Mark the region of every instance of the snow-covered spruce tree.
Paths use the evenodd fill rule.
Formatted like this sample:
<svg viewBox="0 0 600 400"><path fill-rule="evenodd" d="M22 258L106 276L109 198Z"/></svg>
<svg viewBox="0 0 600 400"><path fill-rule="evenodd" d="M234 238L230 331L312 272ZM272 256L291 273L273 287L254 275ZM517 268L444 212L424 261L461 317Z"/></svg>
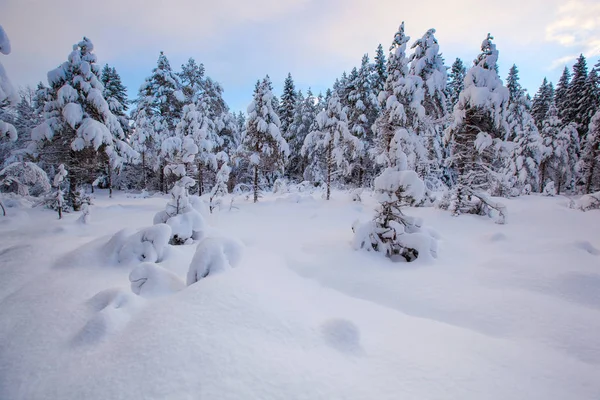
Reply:
<svg viewBox="0 0 600 400"><path fill-rule="evenodd" d="M260 189L260 178L275 174L282 171L286 159L289 155L289 146L281 134L279 117L273 107L273 97L270 80L267 75L261 82L257 82L254 94L254 99L247 108L248 118L246 124L246 135L242 144L247 161L253 172L253 197L254 203L258 201Z"/></svg>
<svg viewBox="0 0 600 400"><path fill-rule="evenodd" d="M11 105L15 105L18 101L18 96L11 83L2 64L0 62L0 115L4 114L6 108ZM0 118L0 137L12 141L17 141L17 132L14 126L10 123ZM11 53L11 47L9 39L1 25L0 26L0 53L7 55Z"/></svg>
<svg viewBox="0 0 600 400"><path fill-rule="evenodd" d="M206 181L205 175L209 171L217 169L217 161L215 151L216 146L218 146L220 138L216 135L216 128L214 122L208 118L205 108L206 105L200 97L197 103L188 104L184 106L181 119L176 128L175 132L178 137L191 137L198 148L196 159L197 163L195 167L197 175L198 194L203 195Z"/></svg>
<svg viewBox="0 0 600 400"><path fill-rule="evenodd" d="M289 142L291 138L289 130L293 122L294 114L297 104L297 94L291 73L288 74L284 82L283 94L280 99L278 113L281 124L280 130L283 137Z"/></svg>
<svg viewBox="0 0 600 400"><path fill-rule="evenodd" d="M347 177L352 171L352 160L356 159L362 150L362 143L357 137L352 135L348 128L348 120L337 93L334 91L326 109L318 114L316 120L316 130L309 133L306 137L301 154L309 156L309 163L321 163L325 169L324 174L326 186L326 199L330 200L332 178L338 175Z"/></svg>
<svg viewBox="0 0 600 400"><path fill-rule="evenodd" d="M117 117L126 136L128 137L130 133L129 119L126 112L129 110L129 101L127 95L127 89L123 84L120 76L114 67L110 67L107 63L102 70L101 80L104 87L104 91L103 94L107 102L112 113Z"/></svg>
<svg viewBox="0 0 600 400"><path fill-rule="evenodd" d="M395 167L399 161L407 163L408 169L415 170L426 156L426 152L421 139L414 130L415 120L424 115L424 109L422 105L423 96L422 79L417 76L408 77L408 59L406 55L406 45L410 38L404 34L404 21L396 33L388 55L387 74L387 79L384 86L384 90L379 93L378 99L382 110L373 127L375 135L375 144L371 154L375 162L383 167ZM407 160L400 159L407 156Z"/></svg>
<svg viewBox="0 0 600 400"><path fill-rule="evenodd" d="M568 124L566 111L567 112L568 99L567 94L571 78L570 70L565 66L562 74L556 86L555 93L554 101L558 111L558 117L560 118L564 125Z"/></svg>
<svg viewBox="0 0 600 400"><path fill-rule="evenodd" d="M368 55L366 53L361 60L361 67L357 71L355 75L351 74L351 81L349 84L347 113L348 119L348 125L350 132L362 142L363 151L359 155L359 159L356 164L355 174L356 184L359 187L365 187L365 182L369 182L373 179L374 169L372 159L368 157L368 153L373 146L374 140L373 134L371 128L377 117L379 111L378 109L377 94L374 92L371 80L373 66L370 63Z"/></svg>
<svg viewBox="0 0 600 400"><path fill-rule="evenodd" d="M497 73L498 52L492 38L489 34L482 44L482 52L474 62L474 66L465 75L464 88L454 109L452 123L446 131L446 138L451 150L451 165L458 173L458 183L448 192L451 200L447 207L456 215L464 213L489 214L489 207L497 209L503 215L503 206L490 201L485 192L490 189L494 181L497 181L496 174L502 165L497 155L507 131L506 116L509 97L508 90L504 87Z"/></svg>
<svg viewBox="0 0 600 400"><path fill-rule="evenodd" d="M377 97L384 88L385 82L387 77L386 60L382 45L380 43L377 48L372 71L372 87L374 92Z"/></svg>
<svg viewBox="0 0 600 400"><path fill-rule="evenodd" d="M304 173L308 164L307 157L303 155L301 151L306 137L310 132L315 123L317 112L316 100L310 88L309 87L306 98L299 91L298 98L298 103L294 115L293 121L289 129L290 139L288 143L290 150L290 155L286 169L286 175L291 181L300 182L304 180Z"/></svg>
<svg viewBox="0 0 600 400"><path fill-rule="evenodd" d="M550 106L544 120L541 135L543 142L543 149L540 166L539 192L542 192L547 182L552 181L558 185L558 193L560 193L560 189L567 181L567 174L569 161L567 149L569 144L570 138L562 127L562 123L558 115L558 110L553 102Z"/></svg>
<svg viewBox="0 0 600 400"><path fill-rule="evenodd" d="M600 111L599 109L593 117L588 130L581 154L581 157L579 163L579 170L580 170L585 193L589 194L600 190Z"/></svg>
<svg viewBox="0 0 600 400"><path fill-rule="evenodd" d="M193 58L189 58L186 64L181 65L181 71L177 75L179 76L181 84L181 89L185 97L185 104L195 103L201 95L204 89L204 81L205 69L202 63L198 65Z"/></svg>
<svg viewBox="0 0 600 400"><path fill-rule="evenodd" d="M135 160L138 155L125 141L125 136L117 117L111 111L109 105L103 95L104 88L100 80L100 69L96 63L96 57L93 53L93 44L89 39L85 38L75 45L66 62L48 73L48 80L50 87L49 94L52 100L47 102L44 108L43 122L31 131L32 139L37 142L41 157L50 165L64 164L69 173L69 183L67 201L68 205L77 211L81 205L77 194L79 185L93 181L98 153L103 153L108 158L112 169L119 169L125 160Z"/></svg>
<svg viewBox="0 0 600 400"><path fill-rule="evenodd" d="M210 192L209 203L209 209L211 214L216 207L220 207L222 197L228 194L228 185L231 169L227 163L223 163L216 175L216 182Z"/></svg>
<svg viewBox="0 0 600 400"><path fill-rule="evenodd" d="M545 77L542 83L536 94L534 96L531 109L531 113L536 123L538 130L542 130L544 121L550 106L554 99L554 94L555 92L551 82L550 84ZM510 82L511 74L509 71L509 80L507 80L507 86L511 92L511 97L512 99L512 94ZM516 66L512 65L515 69Z"/></svg>
<svg viewBox="0 0 600 400"><path fill-rule="evenodd" d="M508 109L506 119L508 127L505 137L511 141L505 143L510 157L506 161L506 166L503 171L507 179L496 186L496 190L493 194L502 196L507 194L504 187L506 180L512 180L519 194L527 186L534 188L538 188L539 167L543 150L542 141L532 116L529 112L529 103L519 82L518 69L514 64L510 69L507 81L507 87L509 94Z"/></svg>
<svg viewBox="0 0 600 400"><path fill-rule="evenodd" d="M443 58L439 52L439 45L434 35L436 29L430 29L420 39L416 40L412 47L414 51L410 58L409 76L418 76L422 82L423 98L422 102L425 114L415 116L415 130L423 140L427 150L426 165L422 174L428 182L440 182L443 174L444 157L443 132L447 125L447 105L446 92L447 76ZM413 95L413 100L419 98Z"/></svg>
<svg viewBox="0 0 600 400"><path fill-rule="evenodd" d="M566 93L565 115L562 116L566 123L574 122L577 126L580 139L582 139L587 132L591 117L591 105L588 98L584 97L586 91L588 70L587 69L587 61L581 53L573 67L573 74Z"/></svg>
<svg viewBox="0 0 600 400"><path fill-rule="evenodd" d="M62 219L62 214L65 207L64 192L61 186L68 174L68 172L65 168L63 164L60 164L56 173L53 180L53 184L55 191L51 198L49 200L50 207L56 210L58 214L59 219Z"/></svg>
<svg viewBox="0 0 600 400"><path fill-rule="evenodd" d="M464 80L466 73L466 68L463 62L460 58L456 58L451 67L448 77L447 90L448 94L447 96L449 108L447 109L452 110L459 100L459 96L462 91L464 87Z"/></svg>
<svg viewBox="0 0 600 400"><path fill-rule="evenodd" d="M354 248L380 252L391 258L400 257L409 262L413 261L420 257L426 259L436 258L437 254L437 241L423 228L421 219L409 216L403 213L402 207L406 205L420 202L425 194L425 184L418 176L415 171L404 170L399 166L394 168L388 167L374 180L374 188L379 203L374 220L363 224L356 224L353 228L355 234L353 242Z"/></svg>

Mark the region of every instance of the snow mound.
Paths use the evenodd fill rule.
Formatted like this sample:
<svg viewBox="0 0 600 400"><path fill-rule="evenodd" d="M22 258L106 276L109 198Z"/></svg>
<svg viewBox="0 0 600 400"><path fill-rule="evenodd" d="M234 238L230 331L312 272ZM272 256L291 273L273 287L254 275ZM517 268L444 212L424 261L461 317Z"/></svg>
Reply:
<svg viewBox="0 0 600 400"><path fill-rule="evenodd" d="M204 238L198 245L187 274L187 285L191 285L211 274L218 273L237 266L242 256L244 245L240 242L234 239L228 238Z"/></svg>
<svg viewBox="0 0 600 400"><path fill-rule="evenodd" d="M583 211L587 211L596 209L600 209L600 192L596 192L594 193L588 194L581 197L577 203L576 201L576 207Z"/></svg>
<svg viewBox="0 0 600 400"><path fill-rule="evenodd" d="M168 245L171 234L171 227L166 224L159 224L146 228L132 234L130 230L122 230L116 233L109 241L105 247L105 250L110 253L115 254L119 263L124 264L136 261L145 262L158 262L162 260Z"/></svg>
<svg viewBox="0 0 600 400"><path fill-rule="evenodd" d="M108 289L97 294L88 301L88 305L96 312L81 329L73 339L73 344L86 345L94 344L119 331L126 326L130 319L133 312L137 308L135 296L119 289Z"/></svg>
<svg viewBox="0 0 600 400"><path fill-rule="evenodd" d="M588 241L577 241L573 243L575 247L583 250L592 255L596 256L600 255L600 250L598 249Z"/></svg>
<svg viewBox="0 0 600 400"><path fill-rule="evenodd" d="M131 284L131 290L136 294L145 297L158 297L174 293L181 290L186 287L185 283L174 273L154 263L146 262L139 265L132 270L129 276Z"/></svg>

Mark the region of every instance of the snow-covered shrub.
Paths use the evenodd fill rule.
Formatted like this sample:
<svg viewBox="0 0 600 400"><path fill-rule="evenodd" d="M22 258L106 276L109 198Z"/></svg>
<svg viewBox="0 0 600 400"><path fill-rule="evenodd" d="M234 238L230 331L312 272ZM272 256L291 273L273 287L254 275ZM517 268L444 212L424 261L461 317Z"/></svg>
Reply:
<svg viewBox="0 0 600 400"><path fill-rule="evenodd" d="M551 197L557 195L554 181L549 181L544 187L542 195Z"/></svg>
<svg viewBox="0 0 600 400"><path fill-rule="evenodd" d="M167 204L166 209L156 214L154 218L154 224L161 224L165 223L171 227L171 232L170 243L176 245L185 244L201 238L205 229L204 219L200 213L193 208L190 202L189 188L195 184L194 180L186 176L182 176L175 184L171 191L171 199Z"/></svg>
<svg viewBox="0 0 600 400"><path fill-rule="evenodd" d="M78 218L78 222L82 224L88 224L90 221L90 213L89 204L83 204L81 208L81 212L82 212L81 216Z"/></svg>
<svg viewBox="0 0 600 400"><path fill-rule="evenodd" d="M387 168L374 180L374 187L377 198L380 202L375 219L363 224L355 223L353 229L355 234L353 242L353 248L380 252L389 257L400 256L409 262L421 257L425 259L435 258L437 254L437 243L434 237L422 227L421 219L405 215L400 208L421 201L425 193L425 185L415 171L408 170L400 171L395 168Z"/></svg>
<svg viewBox="0 0 600 400"><path fill-rule="evenodd" d="M0 186L0 190L11 186L23 192L17 194L25 195L40 196L50 191L51 187L47 174L33 162L15 162L0 170L0 182L4 182L2 186ZM16 185L6 185L10 182L16 182ZM14 192L14 190L4 190Z"/></svg>
<svg viewBox="0 0 600 400"><path fill-rule="evenodd" d="M48 197L47 196L45 203L52 209L58 212L59 219L63 218L62 217L62 213L67 210L67 206L64 197L64 192L61 186L64 185L64 181L68 173L63 164L60 164L56 173L53 180L53 185L55 189L54 193Z"/></svg>
<svg viewBox="0 0 600 400"><path fill-rule="evenodd" d="M167 246L171 237L171 229L169 225L163 224L158 224L133 233L128 230L123 230L118 232L111 238L106 246L107 251L113 253L116 257L119 263L128 263L133 261L148 262L160 262L163 258Z"/></svg>
<svg viewBox="0 0 600 400"><path fill-rule="evenodd" d="M198 245L187 274L187 285L189 286L211 274L218 273L230 268L236 267L241 259L244 247L242 243L232 238L212 238L204 238Z"/></svg>
<svg viewBox="0 0 600 400"><path fill-rule="evenodd" d="M578 202L576 202L576 207L583 211L587 211L596 209L600 209L600 191L582 196Z"/></svg>
<svg viewBox="0 0 600 400"><path fill-rule="evenodd" d="M217 173L216 178L216 182L214 186L211 190L209 200L210 201L209 206L210 213L212 213L215 208L220 206L222 197L228 193L228 189L227 184L229 180L231 169L227 164L223 164ZM279 181L279 179L275 182Z"/></svg>
<svg viewBox="0 0 600 400"><path fill-rule="evenodd" d="M363 190L362 188L358 188L353 190L352 190L350 194L351 198L352 201L357 202L362 202L362 198L361 197Z"/></svg>
<svg viewBox="0 0 600 400"><path fill-rule="evenodd" d="M527 184L522 188L521 193L523 195L530 195L532 192L532 188L530 184Z"/></svg>
<svg viewBox="0 0 600 400"><path fill-rule="evenodd" d="M273 193L275 194L279 194L288 193L289 191L287 179L279 178L277 179L276 179L273 185Z"/></svg>
<svg viewBox="0 0 600 400"><path fill-rule="evenodd" d="M495 223L502 224L506 223L506 207L501 203L492 200L486 193L475 191L468 187L463 185L458 185L452 190L448 191L442 200L438 205L439 208L451 211L453 216L457 216L461 214L467 214L484 215L493 218L496 210L497 216Z"/></svg>
<svg viewBox="0 0 600 400"><path fill-rule="evenodd" d="M131 285L131 290L136 294L145 297L154 297L174 293L186 287L185 283L174 273L152 262L144 262L133 269L130 274L129 278Z"/></svg>

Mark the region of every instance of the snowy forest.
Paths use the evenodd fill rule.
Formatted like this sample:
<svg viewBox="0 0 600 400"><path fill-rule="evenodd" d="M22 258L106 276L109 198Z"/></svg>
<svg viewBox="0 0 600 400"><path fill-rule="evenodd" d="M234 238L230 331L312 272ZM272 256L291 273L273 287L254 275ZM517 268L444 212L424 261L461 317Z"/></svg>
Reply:
<svg viewBox="0 0 600 400"><path fill-rule="evenodd" d="M169 48L159 52L156 64L138 71L141 87L126 87L116 66L105 63L92 38L78 36L36 87L18 87L1 62L11 56L10 31L0 33L0 399L20 400L67 399L330 399L599 400L600 348L600 60L593 66L582 54L566 67L557 83L544 78L540 67L540 89L530 94L521 83L518 66L502 58L493 36L483 31L475 60L445 60L434 29L407 35L404 22L394 21L388 43L373 46L375 54L356 55L356 67L344 72L324 91L301 90L289 72L279 93L269 75L259 76L246 110L232 109L225 100L225 90L201 61L191 58L179 67L168 62ZM510 66L507 76L499 76L499 65Z"/></svg>

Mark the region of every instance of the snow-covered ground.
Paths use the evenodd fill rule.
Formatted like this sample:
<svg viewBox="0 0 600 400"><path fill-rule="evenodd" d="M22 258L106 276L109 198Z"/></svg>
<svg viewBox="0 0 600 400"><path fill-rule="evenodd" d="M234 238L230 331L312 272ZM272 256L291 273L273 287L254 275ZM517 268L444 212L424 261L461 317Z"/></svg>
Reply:
<svg viewBox="0 0 600 400"><path fill-rule="evenodd" d="M87 225L77 222L79 215L69 214L59 222L53 212L44 209L8 208L9 217L0 218L0 399L409 399L541 399L600 399L600 212L571 210L565 197L526 196L504 201L508 208L508 224L499 226L486 218L474 216L451 217L448 212L431 208L409 209L408 214L421 216L441 237L436 262L393 263L381 255L351 249L353 221L370 219L375 200L363 195L363 203L352 202L349 193L334 192L330 202L304 194L268 195L257 204L240 200L209 218L213 236L235 237L246 246L239 264L185 287L186 275L197 245L168 247L160 264L117 263L109 239L121 229L151 227L154 214L164 208L167 197L135 198L120 192L111 200L101 191L91 209L91 221Z"/></svg>

